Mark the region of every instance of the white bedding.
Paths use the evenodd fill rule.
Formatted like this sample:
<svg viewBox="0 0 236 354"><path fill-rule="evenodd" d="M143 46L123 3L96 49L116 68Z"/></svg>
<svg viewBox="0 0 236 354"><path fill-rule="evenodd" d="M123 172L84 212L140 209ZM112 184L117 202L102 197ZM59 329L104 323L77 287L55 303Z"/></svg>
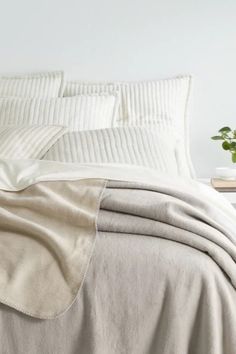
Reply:
<svg viewBox="0 0 236 354"><path fill-rule="evenodd" d="M191 83L191 76L185 76L155 81L95 83L74 81L66 84L64 93L65 97L54 97L51 91L59 81L63 86L63 73L50 73L35 74L0 78L0 88L3 87L0 91L0 125L63 125L68 127L69 131L79 131L101 129L116 127L144 127L159 131L159 134L170 134L167 139L170 149L166 146L159 155L160 144L149 148L150 155L156 154L156 157L144 158L143 144L132 148L136 156L126 160L114 154L114 162L132 163L156 167L162 165L161 171L176 174L176 163L179 176L194 176L189 152L188 129L188 105ZM93 162L111 162L114 148L104 154L101 149L97 153L84 147L88 154L78 151L76 158L69 156L67 148L66 155L61 159L62 153L56 154L57 147L49 153L49 158L54 158L64 161ZM80 143L71 136L71 143L67 135L67 141L71 145L81 147ZM100 145L104 145L106 140L101 133L98 139ZM97 133L88 133L81 134L81 138L91 136ZM175 158L171 158L168 149L174 150ZM42 86L46 87L42 96ZM177 135L179 143L174 143ZM60 95L59 90L56 96ZM140 143L140 139L135 142ZM161 158L165 156L165 161Z"/></svg>
<svg viewBox="0 0 236 354"><path fill-rule="evenodd" d="M182 76L182 77L160 80L129 82L115 82L101 83L72 81L66 83L64 95L69 96L91 92L99 94L103 92L109 92L118 91L120 98L120 103L117 118L114 122L113 126L151 126L155 125L161 132L164 130L175 131L180 137L178 146L177 159L179 170L182 170L185 175L194 176L194 171L190 157L189 146L188 117L188 109L191 86L191 76Z"/></svg>

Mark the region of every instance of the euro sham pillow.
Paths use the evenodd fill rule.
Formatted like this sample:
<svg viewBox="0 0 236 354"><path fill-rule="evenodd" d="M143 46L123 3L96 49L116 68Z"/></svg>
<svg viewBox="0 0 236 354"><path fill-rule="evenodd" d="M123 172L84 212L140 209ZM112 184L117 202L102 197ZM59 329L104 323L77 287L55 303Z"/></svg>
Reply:
<svg viewBox="0 0 236 354"><path fill-rule="evenodd" d="M161 134L156 130L147 128L131 127L125 127L121 128L115 128L68 133L61 137L50 149L42 159L56 161L78 163L108 163L129 164L140 165L155 169L163 173L168 173L175 175L179 175L178 167L176 162L175 149L177 142L173 135L172 140L169 135Z"/></svg>
<svg viewBox="0 0 236 354"><path fill-rule="evenodd" d="M117 97L114 95L84 95L72 97L54 98L33 98L29 99L13 98L0 98L0 125L33 125L63 125L68 127L72 131L105 128L111 126L116 113L115 107Z"/></svg>
<svg viewBox="0 0 236 354"><path fill-rule="evenodd" d="M59 97L63 95L64 87L64 72L47 72L45 73L37 73L25 75L7 76L0 76L0 97L20 97L24 98L43 97Z"/></svg>
<svg viewBox="0 0 236 354"><path fill-rule="evenodd" d="M67 128L60 126L50 126L0 126L0 159L40 159L47 151L67 130Z"/></svg>
<svg viewBox="0 0 236 354"><path fill-rule="evenodd" d="M194 177L195 175L190 156L188 117L188 107L191 85L191 76L183 76L174 78L154 81L132 82L120 82L120 106L116 126L156 126L161 131L175 131L179 138L179 142L177 156L177 162L179 169L183 171L184 175Z"/></svg>

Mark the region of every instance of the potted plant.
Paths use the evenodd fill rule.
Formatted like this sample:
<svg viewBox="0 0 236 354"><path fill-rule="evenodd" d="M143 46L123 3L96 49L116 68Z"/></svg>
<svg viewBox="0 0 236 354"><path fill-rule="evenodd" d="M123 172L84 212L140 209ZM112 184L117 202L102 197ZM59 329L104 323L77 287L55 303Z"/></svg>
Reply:
<svg viewBox="0 0 236 354"><path fill-rule="evenodd" d="M232 162L235 163L236 163L236 129L234 130L233 130L229 127L222 127L218 132L219 134L210 138L213 140L222 141L222 148L225 150L230 152L231 154Z"/></svg>

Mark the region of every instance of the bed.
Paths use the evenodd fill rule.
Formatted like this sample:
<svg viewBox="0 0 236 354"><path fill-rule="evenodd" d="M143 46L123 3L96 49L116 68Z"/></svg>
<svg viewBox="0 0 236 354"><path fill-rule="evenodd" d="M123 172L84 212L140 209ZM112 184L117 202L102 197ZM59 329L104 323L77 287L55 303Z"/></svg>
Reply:
<svg viewBox="0 0 236 354"><path fill-rule="evenodd" d="M196 181L189 153L187 112L191 79L187 76L164 80L136 83L98 83L66 82L61 71L0 79L0 204L0 323L1 353L8 354L66 353L97 354L234 354L236 346L236 211L220 194Z"/></svg>

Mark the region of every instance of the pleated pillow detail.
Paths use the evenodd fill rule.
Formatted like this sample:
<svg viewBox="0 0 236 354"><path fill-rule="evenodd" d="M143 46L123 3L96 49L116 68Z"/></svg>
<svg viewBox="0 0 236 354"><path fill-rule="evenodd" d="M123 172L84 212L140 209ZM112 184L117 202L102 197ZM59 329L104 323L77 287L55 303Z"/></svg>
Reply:
<svg viewBox="0 0 236 354"><path fill-rule="evenodd" d="M124 127L122 128L115 128L69 133L65 134L58 140L56 144L52 146L43 159L55 161L81 163L111 163L139 165L153 168L163 173L167 173L175 175L179 174L176 158L176 147L177 141L174 135L171 137L165 134L161 134L156 130L147 128L131 127Z"/></svg>
<svg viewBox="0 0 236 354"><path fill-rule="evenodd" d="M59 71L60 72L54 72L38 73L22 75L10 76L0 76L0 97L20 97L24 98L43 97L48 97L52 98L55 97L59 97L63 95L64 87L64 73Z"/></svg>
<svg viewBox="0 0 236 354"><path fill-rule="evenodd" d="M0 159L40 159L47 151L67 130L67 128L60 126L2 126L0 129Z"/></svg>
<svg viewBox="0 0 236 354"><path fill-rule="evenodd" d="M67 126L72 131L106 128L112 126L112 123L116 114L116 96L104 94L105 95L84 95L72 97L52 98L34 98L30 99L10 98L0 98L0 125L60 125Z"/></svg>

